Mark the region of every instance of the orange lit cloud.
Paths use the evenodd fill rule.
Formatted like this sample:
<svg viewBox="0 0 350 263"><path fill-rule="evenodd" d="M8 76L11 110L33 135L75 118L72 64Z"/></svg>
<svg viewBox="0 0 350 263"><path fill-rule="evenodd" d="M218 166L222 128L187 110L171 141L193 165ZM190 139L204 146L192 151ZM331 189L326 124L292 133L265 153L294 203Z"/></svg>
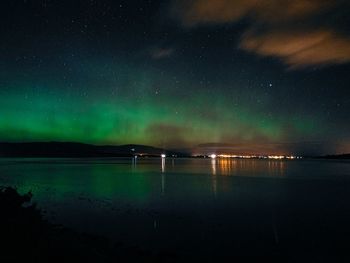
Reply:
<svg viewBox="0 0 350 263"><path fill-rule="evenodd" d="M250 16L257 20L262 21L293 20L291 19L300 18L314 14L333 6L336 1L324 0L263 0L265 1L257 0L179 0L175 2L175 8L179 13L183 23L188 26L192 26L197 24L212 23L222 23L233 22L247 16Z"/></svg>
<svg viewBox="0 0 350 263"><path fill-rule="evenodd" d="M212 24L233 23L241 19L246 18L250 19L251 25L241 39L240 48L249 52L253 52L259 55L279 58L291 68L303 67L307 66L316 65L339 64L350 62L350 38L341 34L329 26L326 28L320 24L320 20L315 18L331 12L334 8L342 6L347 7L350 5L342 0L265 0L266 1L257 0L176 0L174 5L177 14L184 26L189 27L208 24Z"/></svg>
<svg viewBox="0 0 350 263"><path fill-rule="evenodd" d="M246 33L242 38L240 46L243 49L265 56L272 56L281 58L282 60L293 68L306 66L328 64L338 64L345 63L350 61L350 38L338 35L330 31L290 32L287 31L283 32L270 32L260 35Z"/></svg>
<svg viewBox="0 0 350 263"><path fill-rule="evenodd" d="M202 23L219 23L232 22L237 20L246 15L254 6L259 1L255 0L240 0L236 1L224 0L218 0L214 1L206 0L194 0L192 1L176 1L175 7L179 13L184 24L184 25L191 26Z"/></svg>

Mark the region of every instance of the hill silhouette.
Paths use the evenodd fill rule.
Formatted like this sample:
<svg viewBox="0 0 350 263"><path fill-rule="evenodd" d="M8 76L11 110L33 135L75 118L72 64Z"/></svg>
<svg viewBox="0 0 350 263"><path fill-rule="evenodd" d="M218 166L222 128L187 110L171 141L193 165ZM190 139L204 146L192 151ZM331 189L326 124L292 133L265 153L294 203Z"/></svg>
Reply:
<svg viewBox="0 0 350 263"><path fill-rule="evenodd" d="M12 143L4 142L0 144L0 157L127 157L136 155L149 156L159 156L164 153L168 155L174 155L179 156L184 154L168 150L144 145L136 145L132 144L116 146L106 145L101 146L97 145L69 142L39 142L17 143Z"/></svg>

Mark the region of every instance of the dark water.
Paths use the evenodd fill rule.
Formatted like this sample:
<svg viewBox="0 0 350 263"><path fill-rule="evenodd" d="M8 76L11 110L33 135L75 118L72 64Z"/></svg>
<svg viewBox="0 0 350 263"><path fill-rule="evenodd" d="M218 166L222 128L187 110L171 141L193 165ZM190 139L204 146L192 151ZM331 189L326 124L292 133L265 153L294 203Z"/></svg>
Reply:
<svg viewBox="0 0 350 263"><path fill-rule="evenodd" d="M150 250L163 250L176 254L178 258L191 258L195 261L211 261L227 258L244 257L258 259L266 254L290 262L299 262L303 260L310 262L346 261L350 258L347 254L350 244L350 162L317 160L287 161L211 159L161 159L99 159L0 159L0 185L16 186L20 192L32 191L34 198L40 208L46 211L46 217L52 222L62 224L79 231L100 235Z"/></svg>

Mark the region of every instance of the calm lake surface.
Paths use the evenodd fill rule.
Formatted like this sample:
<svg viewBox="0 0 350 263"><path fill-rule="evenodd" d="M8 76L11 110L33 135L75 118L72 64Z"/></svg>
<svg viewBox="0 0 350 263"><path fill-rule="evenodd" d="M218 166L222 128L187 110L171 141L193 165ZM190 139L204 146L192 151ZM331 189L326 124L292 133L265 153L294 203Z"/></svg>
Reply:
<svg viewBox="0 0 350 263"><path fill-rule="evenodd" d="M291 262L307 250L310 257L316 260L325 256L343 258L343 254L350 244L350 162L331 160L284 160L194 159L151 158L134 160L129 158L105 158L101 159L0 159L0 185L15 186L22 193L32 191L34 201L46 212L46 216L51 222L61 224L78 231L95 234L150 250L164 250L176 253L178 257L194 258L217 259L238 253L247 253L251 250L257 253L278 253L282 251Z"/></svg>

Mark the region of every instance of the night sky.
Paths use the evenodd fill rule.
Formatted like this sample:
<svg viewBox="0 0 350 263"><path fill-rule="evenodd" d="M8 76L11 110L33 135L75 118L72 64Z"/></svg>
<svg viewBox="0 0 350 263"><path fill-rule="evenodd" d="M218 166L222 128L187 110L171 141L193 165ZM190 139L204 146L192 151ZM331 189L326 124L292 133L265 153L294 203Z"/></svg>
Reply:
<svg viewBox="0 0 350 263"><path fill-rule="evenodd" d="M326 154L350 152L350 6L348 1L328 0L171 0L167 1L145 0L83 0L5 0L0 2L0 141L18 142L37 141L67 141L99 144L143 144L169 148L192 148L198 150L198 145L209 144L229 148L236 153Z"/></svg>

